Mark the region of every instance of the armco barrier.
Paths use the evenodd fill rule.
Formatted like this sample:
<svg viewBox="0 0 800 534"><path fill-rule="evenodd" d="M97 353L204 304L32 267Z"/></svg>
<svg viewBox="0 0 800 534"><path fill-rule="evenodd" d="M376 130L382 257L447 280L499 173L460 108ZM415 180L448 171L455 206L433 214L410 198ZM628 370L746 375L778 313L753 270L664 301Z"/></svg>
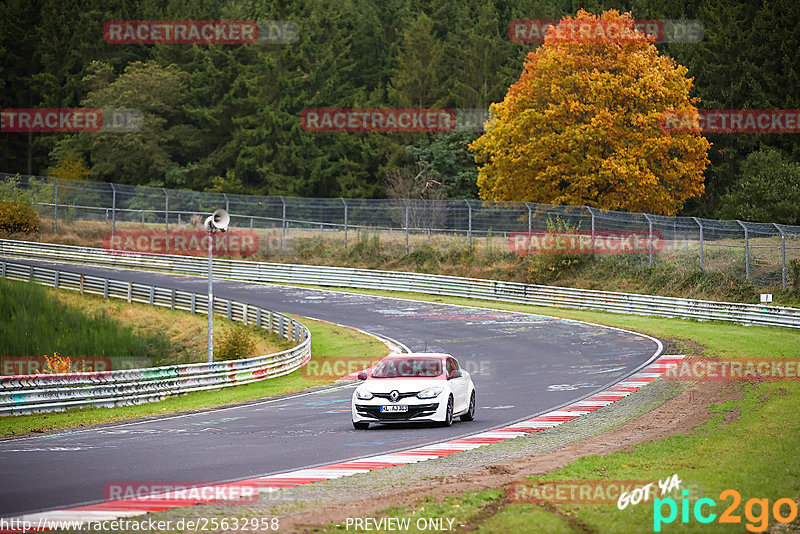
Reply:
<svg viewBox="0 0 800 534"><path fill-rule="evenodd" d="M286 339L298 342L297 346L277 353L245 359L138 369L79 373L0 376L0 415L53 411L86 406L115 406L157 401L171 395L238 385L285 375L305 364L310 358L310 333L304 325L279 313L256 306L225 299L214 298L213 313L224 313L228 318L266 329ZM40 267L0 260L0 269L3 277L32 282L57 288L74 290L174 309L206 314L208 307L207 295Z"/></svg>
<svg viewBox="0 0 800 534"><path fill-rule="evenodd" d="M492 300L533 305L609 311L613 312L704 320L716 320L736 322L741 324L800 328L800 309L787 307L713 301L569 288L450 276L392 271L381 271L336 267L254 262L238 260L214 259L214 273L216 277L251 281L389 290ZM141 269L179 274L204 275L207 271L207 260L189 256L123 253L96 248L21 241L0 240L0 255L107 266Z"/></svg>

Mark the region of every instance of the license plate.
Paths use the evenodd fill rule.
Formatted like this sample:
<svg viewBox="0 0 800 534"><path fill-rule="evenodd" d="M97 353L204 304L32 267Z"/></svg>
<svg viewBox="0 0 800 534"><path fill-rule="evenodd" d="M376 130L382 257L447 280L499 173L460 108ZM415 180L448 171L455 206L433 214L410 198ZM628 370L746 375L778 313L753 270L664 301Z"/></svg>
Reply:
<svg viewBox="0 0 800 534"><path fill-rule="evenodd" d="M383 413L404 412L408 412L408 405L386 405L380 407L380 412Z"/></svg>

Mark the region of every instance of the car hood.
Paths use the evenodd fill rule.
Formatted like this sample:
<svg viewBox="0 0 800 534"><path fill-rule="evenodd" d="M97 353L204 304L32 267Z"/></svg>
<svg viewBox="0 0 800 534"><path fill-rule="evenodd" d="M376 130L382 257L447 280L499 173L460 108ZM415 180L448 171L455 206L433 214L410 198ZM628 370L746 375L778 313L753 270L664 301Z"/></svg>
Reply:
<svg viewBox="0 0 800 534"><path fill-rule="evenodd" d="M376 379L370 378L357 387L365 389L373 393L389 393L394 390L396 390L401 393L418 392L431 387L447 387L447 381L440 378L406 378Z"/></svg>

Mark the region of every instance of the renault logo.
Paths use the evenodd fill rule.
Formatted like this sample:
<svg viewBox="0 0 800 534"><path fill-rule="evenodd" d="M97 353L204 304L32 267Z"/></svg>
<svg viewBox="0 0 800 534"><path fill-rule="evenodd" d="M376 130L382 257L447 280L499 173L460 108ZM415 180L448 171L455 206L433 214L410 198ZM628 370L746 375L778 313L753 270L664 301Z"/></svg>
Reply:
<svg viewBox="0 0 800 534"><path fill-rule="evenodd" d="M397 399L398 401L400 395L398 391L397 390L393 390L390 394L389 397L392 402L397 402Z"/></svg>

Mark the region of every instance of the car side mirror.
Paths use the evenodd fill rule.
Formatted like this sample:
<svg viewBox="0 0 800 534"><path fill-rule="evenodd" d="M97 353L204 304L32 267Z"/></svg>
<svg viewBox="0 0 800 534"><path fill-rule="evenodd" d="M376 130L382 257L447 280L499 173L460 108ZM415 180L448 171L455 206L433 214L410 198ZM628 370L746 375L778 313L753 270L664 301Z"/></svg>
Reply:
<svg viewBox="0 0 800 534"><path fill-rule="evenodd" d="M453 370L448 376L448 380L455 379L453 378L458 378L462 377L462 374L460 370Z"/></svg>
<svg viewBox="0 0 800 534"><path fill-rule="evenodd" d="M363 371L359 373L358 373L357 377L358 379L363 381L367 379L367 373Z"/></svg>

